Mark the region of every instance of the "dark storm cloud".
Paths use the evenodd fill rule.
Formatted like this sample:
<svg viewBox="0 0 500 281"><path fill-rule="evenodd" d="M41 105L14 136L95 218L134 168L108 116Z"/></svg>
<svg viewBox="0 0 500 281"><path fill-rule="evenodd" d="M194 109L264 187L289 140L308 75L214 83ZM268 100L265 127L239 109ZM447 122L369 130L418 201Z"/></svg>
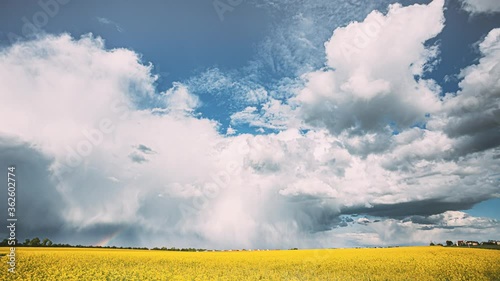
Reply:
<svg viewBox="0 0 500 281"><path fill-rule="evenodd" d="M294 200L286 202L289 209L290 207L290 213L297 223L300 229L306 232L312 232L310 233L325 231L332 229L342 223L342 219L339 217L339 213L333 205L329 204L327 200L318 198L312 200L311 196L303 196L303 199L294 198Z"/></svg>
<svg viewBox="0 0 500 281"><path fill-rule="evenodd" d="M411 216L401 220L404 222L406 222L411 221L411 222L416 224L433 225L438 224L440 221L437 219L424 216Z"/></svg>
<svg viewBox="0 0 500 281"><path fill-rule="evenodd" d="M487 131L480 132L472 136L468 136L464 137L458 141L456 151L453 156L457 157L464 156L471 153L479 152L494 148L500 146L500 126Z"/></svg>
<svg viewBox="0 0 500 281"><path fill-rule="evenodd" d="M52 163L52 159L48 158L29 144L20 142L12 138L0 137L0 182L7 183L7 167L15 164L16 184L16 212L17 216L16 229L17 238L20 242L34 237L49 238L55 243L64 243L90 245L96 245L103 241L108 241L110 237L117 236L107 245L128 246L139 246L143 244L138 238L144 227L133 223L104 223L90 224L86 226L79 226L66 222L63 216L68 206L61 194L56 188L57 182L53 180L49 168ZM96 198L86 190L80 197L80 203L92 205L94 201L86 200L91 197ZM7 207L0 209L1 218L4 222L7 217ZM5 228L0 228L0 237L5 238L8 234ZM0 201L6 202L7 192L0 192ZM94 175L88 174L89 180Z"/></svg>
<svg viewBox="0 0 500 281"><path fill-rule="evenodd" d="M375 205L371 208L363 207L343 208L342 214L363 214L372 216L392 218L401 219L405 217L414 215L427 216L438 214L451 210L459 210L470 209L475 204L483 200L464 200L460 202L445 202L444 200L436 199L430 199L428 200L415 201L393 204L385 204Z"/></svg>
<svg viewBox="0 0 500 281"><path fill-rule="evenodd" d="M432 230L435 228L431 226L424 226L418 229L423 230Z"/></svg>
<svg viewBox="0 0 500 281"><path fill-rule="evenodd" d="M62 215L67 207L62 197L56 188L56 184L51 178L49 170L52 161L37 150L28 144L19 142L12 138L0 137L0 182L4 185L7 181L7 167L11 165L16 166L16 195L17 233L19 240L30 237L37 236L43 236L52 237L57 235L65 226L64 220ZM0 202L7 202L7 193L5 189L0 194ZM7 218L7 207L0 209L2 218ZM0 235L5 237L7 234L5 228L0 228Z"/></svg>
<svg viewBox="0 0 500 281"><path fill-rule="evenodd" d="M477 65L472 65L463 70L463 79L459 84L461 90L454 96L445 101L445 107L447 111L448 119L444 131L450 138L455 138L459 140L456 154L460 156L497 147L500 145L500 85L497 80L500 75L500 65L498 61L500 54L498 47L500 40L498 36L498 29L490 31L483 42L478 44L479 51L482 55Z"/></svg>
<svg viewBox="0 0 500 281"><path fill-rule="evenodd" d="M498 129L499 125L493 117L489 114L485 114L482 112L476 112L472 113L465 117L460 119L454 119L450 120L447 127L445 131L449 136L453 138L466 135L472 135L497 128Z"/></svg>
<svg viewBox="0 0 500 281"><path fill-rule="evenodd" d="M81 228L66 229L65 237L71 237L71 239L61 243L76 243L73 241L77 241L82 244L87 245L116 246L128 246L133 247L140 246L141 244L139 237L142 230L140 226L134 224L124 223L97 223Z"/></svg>
<svg viewBox="0 0 500 281"><path fill-rule="evenodd" d="M142 194L139 197L137 214L139 217L149 221L154 224L162 227L166 229L170 229L175 227L177 223L181 222L183 218L182 210L180 206L185 206L192 207L192 200L180 198L172 198L167 194L163 194L161 189L156 191L153 191Z"/></svg>

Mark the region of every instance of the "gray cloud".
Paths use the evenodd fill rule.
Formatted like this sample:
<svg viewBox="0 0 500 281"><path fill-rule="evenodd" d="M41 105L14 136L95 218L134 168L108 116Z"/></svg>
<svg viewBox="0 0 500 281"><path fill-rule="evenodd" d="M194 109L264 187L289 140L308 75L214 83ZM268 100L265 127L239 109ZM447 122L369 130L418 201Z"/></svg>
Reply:
<svg viewBox="0 0 500 281"><path fill-rule="evenodd" d="M414 215L427 216L442 213L449 210L461 210L470 209L473 205L482 201L479 199L469 201L465 198L458 202L446 202L445 198L442 199L431 199L418 201L414 201L395 204L379 204L369 208L364 207L358 208L347 208L342 210L342 214L364 214L374 216L401 219L407 216Z"/></svg>
<svg viewBox="0 0 500 281"><path fill-rule="evenodd" d="M498 77L500 77L500 64L497 63L500 58L500 50L498 46L500 43L500 29L497 28L490 31L486 37L478 44L481 57L478 64L470 66L462 70L460 75L462 79L459 84L462 89L455 94L449 94L445 97L444 106L444 112L446 120L443 130L449 137L457 139L459 151L463 151L461 155L481 151L500 146L500 85Z"/></svg>
<svg viewBox="0 0 500 281"><path fill-rule="evenodd" d="M138 152L134 152L129 155L130 160L132 160L134 162L139 163L139 164L147 161L147 160L143 155L136 153Z"/></svg>
<svg viewBox="0 0 500 281"><path fill-rule="evenodd" d="M68 208L68 206L64 198L56 187L56 183L49 170L51 164L53 159L46 156L31 145L20 140L2 135L0 138L0 166L2 170L0 174L0 179L3 183L7 183L7 168L11 165L15 165L16 195L17 235L18 241L27 238L32 238L31 235L37 235L51 237L58 236L61 231L65 229L65 220L63 215ZM0 192L0 200L7 203L7 190ZM1 212L3 220L6 221L7 215L7 208L4 204ZM0 228L0 235L5 237L7 234L5 228Z"/></svg>
<svg viewBox="0 0 500 281"><path fill-rule="evenodd" d="M151 154L155 153L155 151L148 147L142 144L141 144L137 146L137 149L142 152L146 154Z"/></svg>

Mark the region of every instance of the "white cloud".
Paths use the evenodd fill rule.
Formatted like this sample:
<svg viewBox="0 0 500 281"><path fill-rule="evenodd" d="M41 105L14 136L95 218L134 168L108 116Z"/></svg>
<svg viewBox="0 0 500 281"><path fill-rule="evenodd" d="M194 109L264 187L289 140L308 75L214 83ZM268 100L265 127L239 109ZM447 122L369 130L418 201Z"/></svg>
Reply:
<svg viewBox="0 0 500 281"><path fill-rule="evenodd" d="M327 58L327 69L309 73L304 76L307 82L306 86L297 97L297 101L304 103L303 112L305 120L314 126L325 126L333 133L340 133L344 131L356 133L377 132L385 130L386 125L392 123L398 128L403 129L416 123L425 121L425 114L438 111L440 107L439 98L439 88L433 80L414 79L425 71L426 64L434 58L437 53L436 47L425 47L424 42L436 36L444 26L443 7L445 1L437 0L427 5L414 5L402 8L399 4L391 5L386 16L376 11L369 14L364 21L352 23L345 27L337 28L330 39L325 45Z"/></svg>
<svg viewBox="0 0 500 281"><path fill-rule="evenodd" d="M174 83L173 87L167 90L165 94L165 100L167 107L168 112L179 114L189 114L193 112L196 108L200 106L201 103L198 97L189 93L188 89L183 85L179 83Z"/></svg>
<svg viewBox="0 0 500 281"><path fill-rule="evenodd" d="M242 110L231 115L231 124L236 125L245 124L252 127L266 128L276 130L285 130L289 128L304 128L308 127L296 116L296 111L294 105L287 104L282 101L271 98L267 102L263 104L260 110L253 106L249 106Z"/></svg>
<svg viewBox="0 0 500 281"><path fill-rule="evenodd" d="M230 126L229 126L226 131L226 135L232 135L236 134L237 130L235 129Z"/></svg>
<svg viewBox="0 0 500 281"><path fill-rule="evenodd" d="M331 36L331 31L340 26L348 23L354 19L363 18L374 9L387 6L391 1L386 0L374 1L364 1L362 6L354 1L333 1L329 0L311 1L265 0L251 0L250 2L270 13L275 21L269 35L258 45L256 58L249 67L258 73L264 73L271 76L299 76L321 66L323 62L324 46L321 45Z"/></svg>
<svg viewBox="0 0 500 281"><path fill-rule="evenodd" d="M496 226L497 227L500 225L498 221L491 219L471 216L466 213L458 211L447 211L442 214L434 215L428 217L428 219L433 225L437 225L439 227L465 227L484 228Z"/></svg>
<svg viewBox="0 0 500 281"><path fill-rule="evenodd" d="M477 14L482 13L490 14L500 12L500 2L496 0L460 0L462 4L462 8L467 11L473 14Z"/></svg>
<svg viewBox="0 0 500 281"><path fill-rule="evenodd" d="M113 26L118 32L122 33L124 31L122 27L115 22L107 18L101 17L97 17L98 22L102 24L109 25Z"/></svg>
<svg viewBox="0 0 500 281"><path fill-rule="evenodd" d="M256 105L266 101L269 95L265 88L258 84L252 81L251 77L248 76L243 79L236 73L224 73L217 68L213 68L205 71L186 82L188 88L192 91L202 94L211 94L218 102L225 103L231 102L238 104L240 103L252 105ZM227 106L234 106L233 103Z"/></svg>

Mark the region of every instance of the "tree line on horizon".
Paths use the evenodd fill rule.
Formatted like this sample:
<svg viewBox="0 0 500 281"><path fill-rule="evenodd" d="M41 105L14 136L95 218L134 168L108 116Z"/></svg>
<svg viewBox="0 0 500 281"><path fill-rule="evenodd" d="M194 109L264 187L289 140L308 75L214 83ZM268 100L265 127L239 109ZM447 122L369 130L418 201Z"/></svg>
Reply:
<svg viewBox="0 0 500 281"><path fill-rule="evenodd" d="M143 247L126 247L108 246L86 245L75 245L60 243L53 243L50 239L46 238L41 240L39 237L37 237L30 239L26 239L22 244L15 238L15 245L10 245L8 239L4 239L0 243L0 247L61 247L84 248L103 248L124 249L139 249L146 250L149 248Z"/></svg>
<svg viewBox="0 0 500 281"><path fill-rule="evenodd" d="M4 239L0 243L0 247L59 247L82 248L99 248L120 249L151 250L147 247L130 247L110 246L88 245L75 245L59 243L53 243L50 239L46 238L41 240L39 237L37 237L30 239L26 239L22 244L15 238L15 245L9 245L9 239ZM202 251L207 251L207 249L185 248L177 248L173 247L169 248L165 247L157 248L159 247L155 247L151 249L152 250L177 251L185 251L189 252Z"/></svg>
<svg viewBox="0 0 500 281"><path fill-rule="evenodd" d="M500 245L500 241L494 240L490 240L486 242L470 241L465 241L460 240L455 243L452 240L448 240L444 243L446 244L430 242L429 246L444 246L449 247L458 246L456 247L465 246L498 246Z"/></svg>
<svg viewBox="0 0 500 281"><path fill-rule="evenodd" d="M132 247L110 246L88 245L75 245L59 243L53 243L49 238L40 239L39 237L35 237L31 239L26 239L22 244L15 238L15 245L9 244L10 239L4 239L0 243L0 247L58 247L81 248L98 248L121 249L148 250L173 251L192 252L196 252L211 251L206 249L188 248L180 248L170 247L172 248L163 247L159 248L159 247L150 248L144 247ZM500 246L499 241L495 240L489 240L488 242L466 241L458 241L461 242L475 242L477 246ZM429 246L445 246L449 247L458 246L466 246L464 245L456 245L452 240L448 240L444 243L446 244L430 242ZM298 248L292 248L288 250L298 250ZM242 251L246 251L246 249L242 249Z"/></svg>

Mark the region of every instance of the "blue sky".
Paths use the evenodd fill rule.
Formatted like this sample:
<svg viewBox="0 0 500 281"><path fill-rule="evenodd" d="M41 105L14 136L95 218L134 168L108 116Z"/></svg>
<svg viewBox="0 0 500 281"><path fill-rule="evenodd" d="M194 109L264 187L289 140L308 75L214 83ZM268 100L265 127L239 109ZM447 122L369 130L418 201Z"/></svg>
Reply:
<svg viewBox="0 0 500 281"><path fill-rule="evenodd" d="M77 37L90 32L106 39L107 48L130 48L143 55L143 60L153 62L161 71L169 74L165 79L165 87L175 81L186 79L200 70L218 65L223 68L231 69L244 66L254 53L254 47L265 35L270 23L269 15L262 9L258 9L246 3L241 4L232 12L228 13L224 22L220 21L211 1L149 1L145 2L125 1L73 1L62 7L57 16L52 18L43 29L48 33L56 33L68 32ZM15 32L21 35L22 17L32 15L42 8L34 1L8 1L8 9L3 9L2 21L3 43L8 32ZM104 18L115 24L104 24L99 18ZM115 26L120 26L120 32Z"/></svg>
<svg viewBox="0 0 500 281"><path fill-rule="evenodd" d="M152 62L154 66L153 72L160 75L157 85L159 90L167 90L174 82L190 80L208 69L218 68L222 73L230 73L241 80L247 80L249 75L258 76L250 81L267 89L275 87L279 80L285 78L293 79L302 74L291 61L283 61L283 68L278 72L263 61L262 52L275 51L275 59L281 59L278 48L298 48L297 52L301 51L299 46L291 46L295 41L273 41L273 37L280 33L291 32L287 29L300 28L297 18L292 18L285 12L311 15L318 12L298 3L288 4L278 3L272 10L265 1L243 1L232 10L224 11L222 22L214 6L214 1L148 1L144 3L115 1L71 1L66 5L41 28L45 32L51 34L69 33L76 37L90 32L105 39L107 48L127 48L139 52L144 63ZM440 34L427 43L440 45L440 61L434 70L426 74L426 78L436 79L443 88L443 93L457 91L459 79L453 78L462 68L475 62L478 56L473 44L479 41L489 30L500 25L500 18L492 14L472 17L461 8L459 1L448 1L445 13L447 24ZM314 42L325 42L331 35L331 31L352 21L361 19L374 9L384 12L389 4L397 1L382 1L362 3L358 1L334 1L327 6L333 9L321 12L319 19L327 17L328 21L317 21L314 28L299 30ZM21 36L24 16L33 22L32 15L44 9L36 1L7 1L7 8L2 10L0 39L2 44L10 44L8 34L12 32ZM223 131L227 128L231 112L227 110L227 104L221 106L213 94L193 89L201 98L204 104L199 110L203 116L220 120ZM320 47L301 57L303 63L319 69L325 62L321 58L324 49ZM427 1L401 1L402 4L423 3ZM243 132L253 132L243 126ZM221 92L235 89L216 89ZM265 45L272 50L261 50Z"/></svg>
<svg viewBox="0 0 500 281"><path fill-rule="evenodd" d="M92 243L111 233L124 232L115 243L128 244L162 243L162 239L129 226L139 221L159 225L169 220L176 222L167 231L170 243L216 247L263 246L289 247L286 243L321 246L350 232L364 234L364 241L346 239L345 246L386 243L379 223L410 236L463 237L472 224L485 224L483 238L497 230L500 218L498 173L499 137L496 57L500 22L499 7L493 0L480 7L468 0L404 1L341 0L316 2L251 0L231 1L103 1L6 1L0 5L0 45L4 69L19 69L10 64L15 61L27 82L5 87L6 113L29 111L16 100L26 92L39 93L41 107L33 107L28 118L40 119L39 129L4 124L0 129L2 159L12 162L36 154L40 162L28 164L50 172L43 181L55 197L66 198L64 211L49 210L58 214L51 225L30 228L67 240L71 236L83 243ZM67 147L78 149L81 131L95 127L104 116L116 116L103 108L114 100L125 100L128 117L117 122L117 131L96 144L93 151L58 182L52 182L70 157ZM209 207L186 217L183 206L195 204L215 175L225 171L224 162L239 166L237 190L207 199ZM102 186L110 197L127 198L113 203L100 198L95 213L82 215L99 193L86 185ZM239 223L253 235L239 237L219 232ZM295 233L279 243L274 238L261 242L255 237L271 233ZM27 22L42 21L34 34L26 34ZM80 200L75 186L82 186L89 198ZM119 208L130 210L130 220L115 213ZM267 217L254 209L258 208L278 214ZM16 138L15 149L6 145L8 138ZM65 110L82 105L82 114ZM358 221L358 214L366 215L370 222ZM249 148L242 154L235 151L246 144ZM72 54L74 62L65 60L63 54ZM249 201L233 207L246 195ZM204 221L215 221L214 227L205 226ZM148 178L141 190L138 180ZM414 238L404 244L423 243ZM358 44L361 35L368 47ZM234 216L222 215L233 209ZM457 228L449 233L444 226ZM375 24L373 36L368 29ZM57 227L61 224L80 227Z"/></svg>

